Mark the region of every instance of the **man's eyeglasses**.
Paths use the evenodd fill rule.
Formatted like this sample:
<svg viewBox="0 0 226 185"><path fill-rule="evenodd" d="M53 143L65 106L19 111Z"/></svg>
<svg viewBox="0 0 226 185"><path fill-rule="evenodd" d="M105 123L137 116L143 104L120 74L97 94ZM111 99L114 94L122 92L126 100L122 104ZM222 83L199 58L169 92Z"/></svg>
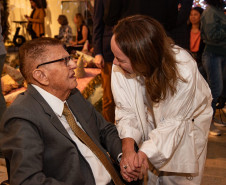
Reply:
<svg viewBox="0 0 226 185"><path fill-rule="evenodd" d="M69 56L59 59L47 62L39 64L40 65L37 65L36 69L43 65L49 64L57 62L65 61L66 66L68 66L69 62L72 58L71 56Z"/></svg>

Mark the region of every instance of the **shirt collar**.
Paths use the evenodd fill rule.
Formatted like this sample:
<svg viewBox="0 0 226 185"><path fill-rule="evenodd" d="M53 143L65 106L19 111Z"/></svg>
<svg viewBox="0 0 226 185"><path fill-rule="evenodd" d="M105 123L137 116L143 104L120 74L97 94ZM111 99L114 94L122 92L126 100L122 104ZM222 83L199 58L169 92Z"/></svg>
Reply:
<svg viewBox="0 0 226 185"><path fill-rule="evenodd" d="M48 92L36 85L32 84L31 84L41 95L53 110L57 115L61 117L62 115L63 110L65 101L60 100L60 99Z"/></svg>

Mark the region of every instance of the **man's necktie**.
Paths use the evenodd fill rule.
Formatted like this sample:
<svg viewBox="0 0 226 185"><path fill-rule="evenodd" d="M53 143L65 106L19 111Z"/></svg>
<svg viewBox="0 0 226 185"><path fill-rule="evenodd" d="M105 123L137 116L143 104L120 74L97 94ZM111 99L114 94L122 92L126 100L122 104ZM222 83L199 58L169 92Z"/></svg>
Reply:
<svg viewBox="0 0 226 185"><path fill-rule="evenodd" d="M112 164L108 159L106 156L100 149L92 140L77 124L73 116L66 103L65 102L64 107L63 114L65 117L72 130L77 137L91 150L102 163L111 176L112 179L115 184L116 185L124 185L120 178L119 177Z"/></svg>

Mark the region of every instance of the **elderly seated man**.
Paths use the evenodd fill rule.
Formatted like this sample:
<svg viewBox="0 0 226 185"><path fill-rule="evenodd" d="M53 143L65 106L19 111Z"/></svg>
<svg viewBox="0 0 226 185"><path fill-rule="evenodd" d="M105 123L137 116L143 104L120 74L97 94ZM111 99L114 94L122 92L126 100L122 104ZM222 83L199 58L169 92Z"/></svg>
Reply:
<svg viewBox="0 0 226 185"><path fill-rule="evenodd" d="M0 146L6 159L10 165L10 185L42 185L46 184L51 185L90 185L123 184L112 164L111 157L115 162L118 156L121 152L121 142L114 124L107 122L95 109L90 103L85 100L76 88L77 84L74 71L76 65L62 45L60 41L50 38L40 38L26 43L19 49L20 69L28 84L27 91L19 95L9 108L6 111L1 122Z"/></svg>

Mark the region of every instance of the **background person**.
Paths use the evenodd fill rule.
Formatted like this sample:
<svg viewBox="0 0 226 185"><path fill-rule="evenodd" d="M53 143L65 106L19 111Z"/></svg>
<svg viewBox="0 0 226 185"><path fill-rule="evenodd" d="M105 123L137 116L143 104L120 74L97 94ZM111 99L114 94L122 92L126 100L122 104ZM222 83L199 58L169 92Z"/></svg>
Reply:
<svg viewBox="0 0 226 185"><path fill-rule="evenodd" d="M189 44L189 39L188 39L190 34L189 30L187 28L187 22L189 18L190 12L193 4L193 0L178 0L179 4L178 5L178 12L177 19L175 27L171 30L170 35L173 40L174 40L175 44L176 44L181 47L188 50L190 49Z"/></svg>
<svg viewBox="0 0 226 185"><path fill-rule="evenodd" d="M203 10L201 7L193 7L190 13L189 20L188 28L190 33L189 36L190 36L189 39L190 50L197 63L200 73L202 74L205 79L206 79L206 73L203 67L202 62L202 56L204 49L205 45L202 39L201 40L201 35L200 28L201 24L200 20Z"/></svg>
<svg viewBox="0 0 226 185"><path fill-rule="evenodd" d="M77 13L74 18L74 22L76 25L77 30L76 35L75 41L70 41L70 45L71 43L72 47L78 45L83 45L80 47L76 49L81 50L82 50L84 43L85 45L86 40L88 40L90 44L91 42L91 37L90 32L86 24L85 23L84 19L81 13Z"/></svg>
<svg viewBox="0 0 226 185"><path fill-rule="evenodd" d="M90 1L87 1L86 5L87 5L85 10L84 13L84 19L85 19L87 23L87 27L89 28L91 35L93 32L93 14L94 8L91 3Z"/></svg>
<svg viewBox="0 0 226 185"><path fill-rule="evenodd" d="M123 19L117 24L113 31L113 36L111 42L111 48L115 57L113 62L112 77L112 90L116 106L116 122L119 135L122 140L122 147L123 155L120 163L122 176L129 181L133 181L137 167L148 167L147 159L161 172L158 178L152 173L149 178L150 182L147 184L188 185L201 184L201 181L206 157L208 136L212 113L211 103L212 99L211 93L208 85L198 70L196 62L185 50L173 44L164 31L163 27L158 22L151 18L146 16L137 15ZM140 147L139 152L135 153L134 146L135 142Z"/></svg>
<svg viewBox="0 0 226 185"><path fill-rule="evenodd" d="M19 48L20 70L28 84L27 91L19 95L6 111L0 125L0 147L6 159L10 165L10 185L26 184L39 185L43 184L56 185L74 184L85 185L106 184L113 185L110 174L106 169L101 161L95 156L94 151L82 142L81 142L73 128L77 122L77 127L81 127L87 137L90 137L94 144L112 165L109 155L116 161L118 156L121 152L121 141L116 130L115 125L106 122L90 103L87 102L76 87L77 84L74 71L76 64L70 57L59 40L51 38L39 38L25 43ZM73 117L70 121L65 114L65 106L68 107L67 111ZM77 121L71 126L71 120Z"/></svg>
<svg viewBox="0 0 226 185"><path fill-rule="evenodd" d="M1 17L1 11L0 13L0 83L1 81L1 76L3 69L4 64L6 56L6 52L7 54L4 44L4 39L2 35ZM0 120L1 120L3 112L5 111L6 107L6 103L4 97L2 93L2 88L0 84ZM2 6L0 2L0 10Z"/></svg>
<svg viewBox="0 0 226 185"><path fill-rule="evenodd" d="M221 132L213 125L215 124L218 126L226 126L226 124L219 122L215 119L216 105L220 96L224 99L224 103L226 99L226 17L223 10L225 6L225 2L221 0L205 0L207 7L204 11L201 18L201 36L205 44L205 47L203 55L203 65L207 74L207 80L210 87L211 91L213 97L212 106L214 112L213 115L213 119L210 130L210 135L221 135Z"/></svg>
<svg viewBox="0 0 226 185"><path fill-rule="evenodd" d="M110 42L112 35L112 31L113 27L121 17L124 6L123 1L119 0L95 0L94 3L93 29L93 41L94 53L95 57L94 61L97 67L101 69L102 86L103 90L102 107L102 114L105 119L110 122L114 123L115 119L115 106L111 89L111 72L113 59L114 57L110 47Z"/></svg>
<svg viewBox="0 0 226 185"><path fill-rule="evenodd" d="M27 29L32 38L33 39L44 36L45 32L44 31L44 19L46 15L45 10L43 9L46 8L46 3L44 7L41 1L39 0L30 0L31 6L33 10L32 11L30 16L26 15L25 14L25 18L28 20L28 24Z"/></svg>
<svg viewBox="0 0 226 185"><path fill-rule="evenodd" d="M68 25L68 21L66 16L64 15L59 15L58 19L58 23L62 26L59 29L59 35L56 37L60 40L66 45L68 45L72 39L72 30L70 26Z"/></svg>

